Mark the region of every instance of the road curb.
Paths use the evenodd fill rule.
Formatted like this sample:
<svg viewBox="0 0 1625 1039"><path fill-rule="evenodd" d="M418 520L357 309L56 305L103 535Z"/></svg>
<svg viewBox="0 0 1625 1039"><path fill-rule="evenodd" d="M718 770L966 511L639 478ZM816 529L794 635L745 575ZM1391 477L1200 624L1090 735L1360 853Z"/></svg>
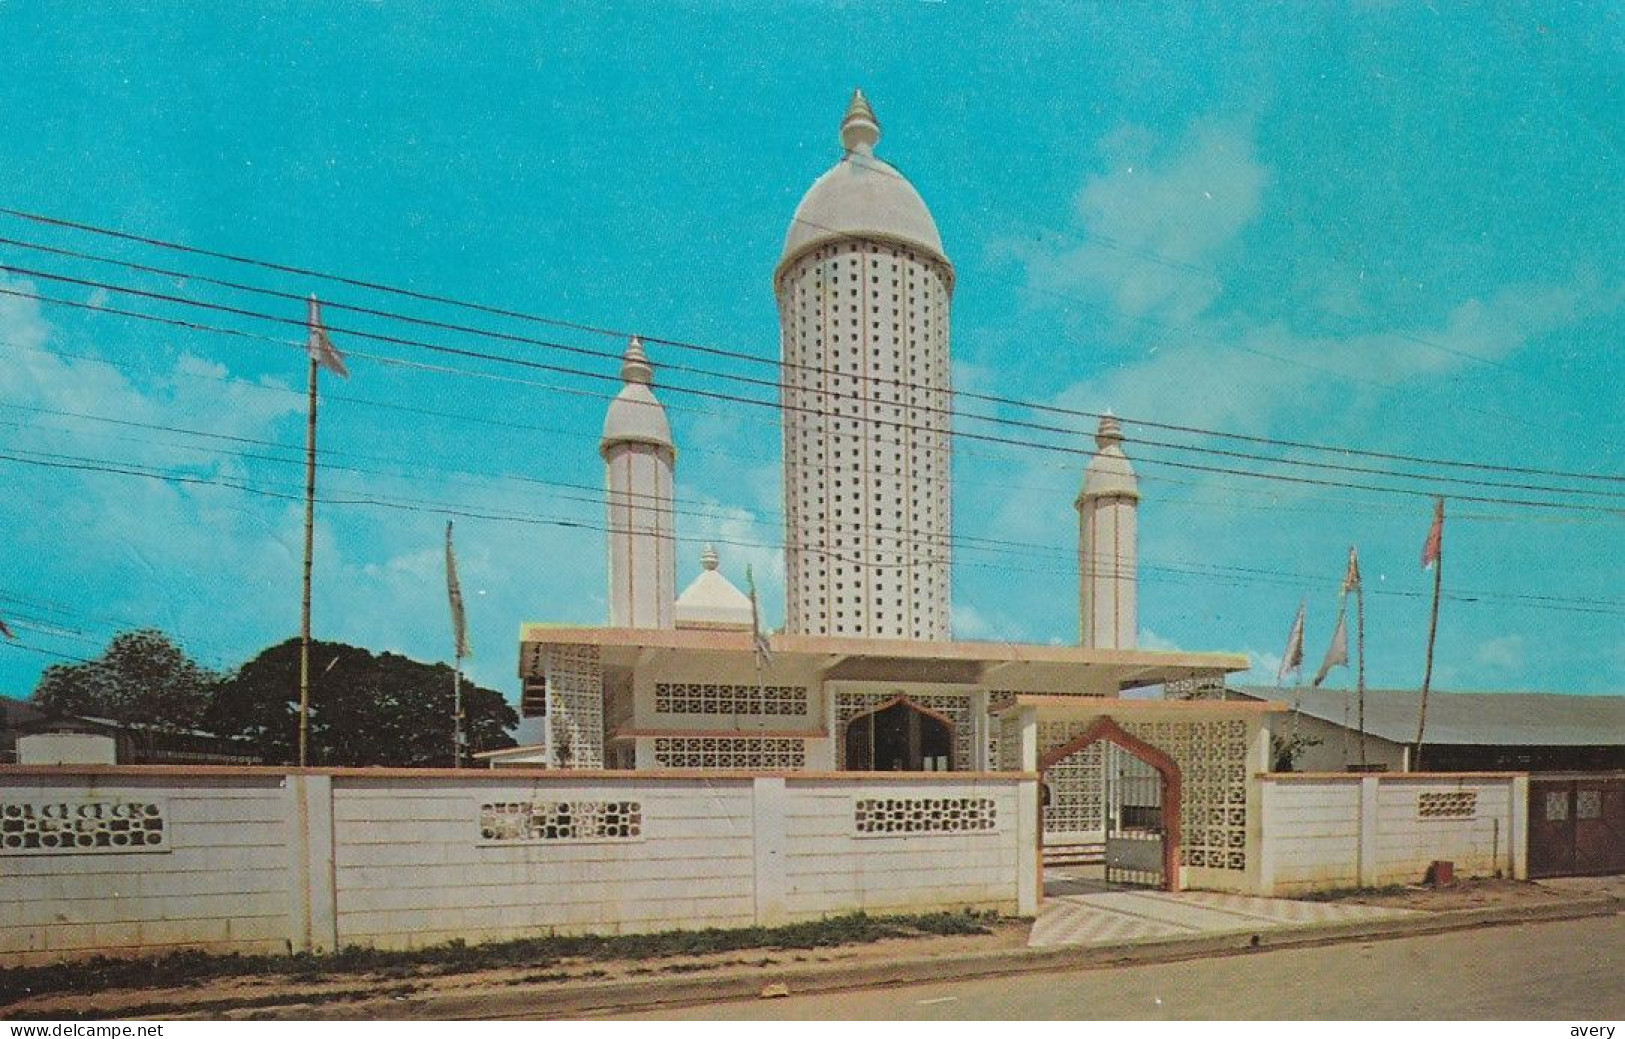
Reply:
<svg viewBox="0 0 1625 1039"><path fill-rule="evenodd" d="M413 996L389 1005L393 1017L409 1007L415 1016L443 1019L577 1018L758 998L768 985L783 985L790 995L810 995L856 989L951 981L1039 972L1159 963L1346 942L1396 939L1478 928L1579 919L1625 912L1620 901L1605 897L1521 906L1442 911L1386 919L1332 924L1312 924L1260 930L1248 928L1191 938L1148 939L1105 945L1030 948L925 959L775 969L707 978L673 978L631 982L603 982L563 987L540 985L440 995ZM368 1016L366 1003L343 1008L340 1016Z"/></svg>

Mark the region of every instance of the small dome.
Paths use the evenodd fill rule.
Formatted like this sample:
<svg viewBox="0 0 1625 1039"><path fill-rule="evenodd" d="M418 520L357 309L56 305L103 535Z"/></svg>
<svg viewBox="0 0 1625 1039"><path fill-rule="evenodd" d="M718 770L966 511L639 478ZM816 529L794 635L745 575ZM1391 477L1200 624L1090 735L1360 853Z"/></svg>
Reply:
<svg viewBox="0 0 1625 1039"><path fill-rule="evenodd" d="M1102 416L1096 435L1097 452L1086 467L1078 504L1087 498L1114 496L1139 499L1137 479L1131 464L1121 448L1123 437L1119 421L1109 413Z"/></svg>
<svg viewBox="0 0 1625 1039"><path fill-rule="evenodd" d="M812 247L851 236L865 236L907 244L948 263L935 222L920 195L898 170L874 156L872 150L880 135L880 127L861 91L855 91L841 127L842 159L815 182L799 204L786 237L780 268Z"/></svg>
<svg viewBox="0 0 1625 1039"><path fill-rule="evenodd" d="M670 428L663 408L652 393L652 368L648 362L639 339L635 336L630 339L623 361L621 374L623 387L610 404L607 410L600 446L601 455L615 444L628 442L649 444L674 450Z"/></svg>
<svg viewBox="0 0 1625 1039"><path fill-rule="evenodd" d="M752 612L749 598L719 573L719 558L713 546L707 545L702 554L702 572L684 591L675 602L675 623L678 628L752 629Z"/></svg>

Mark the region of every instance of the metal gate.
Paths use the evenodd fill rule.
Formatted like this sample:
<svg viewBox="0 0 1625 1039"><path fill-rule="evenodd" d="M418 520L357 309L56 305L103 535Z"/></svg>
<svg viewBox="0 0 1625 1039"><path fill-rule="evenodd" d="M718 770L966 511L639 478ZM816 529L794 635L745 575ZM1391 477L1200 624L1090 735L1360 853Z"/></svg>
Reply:
<svg viewBox="0 0 1625 1039"><path fill-rule="evenodd" d="M1162 778L1154 768L1115 744L1107 743L1104 747L1105 868L1107 882L1159 887L1165 886L1164 861L1164 830L1162 818Z"/></svg>
<svg viewBox="0 0 1625 1039"><path fill-rule="evenodd" d="M1529 825L1528 867L1531 878L1594 874L1625 873L1625 775L1572 775L1530 777L1528 813Z"/></svg>

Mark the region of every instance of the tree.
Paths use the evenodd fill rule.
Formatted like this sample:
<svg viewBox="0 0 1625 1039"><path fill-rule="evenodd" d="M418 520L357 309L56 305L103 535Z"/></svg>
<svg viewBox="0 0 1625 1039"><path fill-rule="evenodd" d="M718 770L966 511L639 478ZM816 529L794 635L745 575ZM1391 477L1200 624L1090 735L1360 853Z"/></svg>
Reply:
<svg viewBox="0 0 1625 1039"><path fill-rule="evenodd" d="M313 765L431 767L452 765L453 670L445 664L427 664L388 652L376 655L365 649L338 643L311 642L309 762ZM299 640L290 640L263 651L220 685L206 716L208 725L220 734L244 737L267 764L292 764L297 758L299 663ZM518 724L518 715L499 692L463 680L462 694L469 753L516 745L508 730Z"/></svg>
<svg viewBox="0 0 1625 1039"><path fill-rule="evenodd" d="M99 658L84 663L52 665L45 670L33 694L34 704L50 713L110 719L120 724L144 755L149 757L161 735L199 728L221 676L200 666L160 631L148 629L117 633Z"/></svg>
<svg viewBox="0 0 1625 1039"><path fill-rule="evenodd" d="M1321 745L1323 739L1294 731L1289 735L1272 734L1272 770L1276 772L1293 772L1298 760L1307 749Z"/></svg>

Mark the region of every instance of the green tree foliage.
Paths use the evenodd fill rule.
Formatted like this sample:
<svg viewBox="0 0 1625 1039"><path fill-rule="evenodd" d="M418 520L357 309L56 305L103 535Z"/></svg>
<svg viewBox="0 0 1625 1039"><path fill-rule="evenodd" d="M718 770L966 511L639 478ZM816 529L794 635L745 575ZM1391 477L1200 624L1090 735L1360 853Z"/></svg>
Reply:
<svg viewBox="0 0 1625 1039"><path fill-rule="evenodd" d="M374 654L365 649L337 643L312 642L311 653L309 763L313 765L430 767L452 765L453 670L444 664L426 664L392 653ZM206 715L207 726L221 735L244 736L266 764L292 764L297 760L299 664L298 639L267 648L221 684ZM468 753L516 745L508 730L518 724L517 714L499 692L472 684L464 678L462 692Z"/></svg>
<svg viewBox="0 0 1625 1039"><path fill-rule="evenodd" d="M220 676L198 665L163 633L155 630L137 630L116 634L100 657L89 662L53 665L45 670L33 694L34 703L48 713L111 719L126 726L136 745L149 752L160 735L198 728L202 723Z"/></svg>

